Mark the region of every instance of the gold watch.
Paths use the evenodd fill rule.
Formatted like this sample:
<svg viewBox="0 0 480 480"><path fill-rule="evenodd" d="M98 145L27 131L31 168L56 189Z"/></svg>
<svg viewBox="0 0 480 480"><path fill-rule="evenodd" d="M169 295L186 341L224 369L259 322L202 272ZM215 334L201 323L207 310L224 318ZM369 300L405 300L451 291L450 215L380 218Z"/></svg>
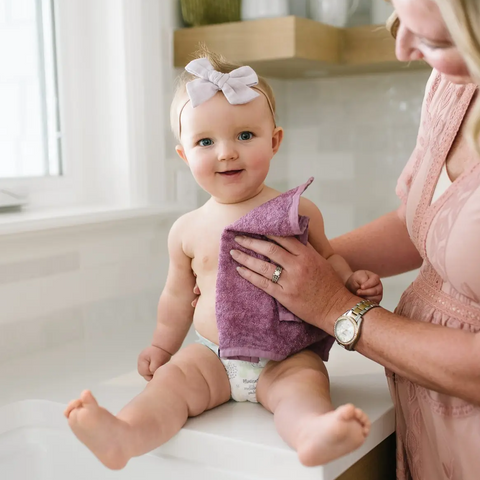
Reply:
<svg viewBox="0 0 480 480"><path fill-rule="evenodd" d="M363 300L357 304L351 309L346 312L336 320L334 327L334 335L337 343L349 351L353 350L355 345L360 337L363 315L373 308L379 307L379 305L368 300Z"/></svg>

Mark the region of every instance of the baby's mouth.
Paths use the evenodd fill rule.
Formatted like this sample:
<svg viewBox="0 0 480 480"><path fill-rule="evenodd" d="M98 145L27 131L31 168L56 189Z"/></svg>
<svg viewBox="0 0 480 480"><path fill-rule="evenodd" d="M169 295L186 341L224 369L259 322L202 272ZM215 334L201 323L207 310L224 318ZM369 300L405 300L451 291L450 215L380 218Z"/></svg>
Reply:
<svg viewBox="0 0 480 480"><path fill-rule="evenodd" d="M239 170L231 170L223 172L218 172L219 174L227 176L232 176L240 173L244 170L241 169Z"/></svg>

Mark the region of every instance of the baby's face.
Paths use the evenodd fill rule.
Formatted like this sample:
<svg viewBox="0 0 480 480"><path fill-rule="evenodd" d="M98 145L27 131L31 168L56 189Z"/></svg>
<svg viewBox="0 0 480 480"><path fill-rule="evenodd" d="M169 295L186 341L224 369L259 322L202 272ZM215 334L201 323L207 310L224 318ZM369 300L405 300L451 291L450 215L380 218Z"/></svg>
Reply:
<svg viewBox="0 0 480 480"><path fill-rule="evenodd" d="M244 105L231 105L220 91L213 98L194 108L189 101L181 114L181 145L177 146L177 152L188 164L198 184L218 201L222 203L238 203L249 199L260 193L269 170L270 162L280 145L283 133L282 129L276 128L266 99L262 93L254 100Z"/></svg>

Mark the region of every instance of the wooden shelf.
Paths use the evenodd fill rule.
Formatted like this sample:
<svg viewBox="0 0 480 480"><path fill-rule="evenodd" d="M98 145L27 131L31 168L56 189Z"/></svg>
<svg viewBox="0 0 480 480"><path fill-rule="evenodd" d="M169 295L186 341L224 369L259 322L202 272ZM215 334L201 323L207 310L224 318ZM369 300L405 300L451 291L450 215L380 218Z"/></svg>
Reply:
<svg viewBox="0 0 480 480"><path fill-rule="evenodd" d="M394 49L394 40L384 26L374 26L370 25L343 29L330 26L312 20L291 16L278 18L230 23L181 29L174 31L174 67L183 67L192 59L192 55L200 43L204 43L212 50L226 56L229 60L252 66L260 75L279 78L307 78L390 71L409 71L420 68L429 68L424 62L413 62L408 65L396 60Z"/></svg>

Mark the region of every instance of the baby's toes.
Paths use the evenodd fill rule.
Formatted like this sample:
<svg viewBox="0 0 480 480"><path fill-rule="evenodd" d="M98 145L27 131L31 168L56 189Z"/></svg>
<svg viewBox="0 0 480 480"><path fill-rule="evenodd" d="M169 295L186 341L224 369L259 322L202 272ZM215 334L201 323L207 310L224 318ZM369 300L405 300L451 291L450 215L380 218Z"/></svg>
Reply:
<svg viewBox="0 0 480 480"><path fill-rule="evenodd" d="M64 416L67 418L69 418L73 410L74 410L82 406L82 401L79 399L77 399L70 402L69 403L64 411Z"/></svg>
<svg viewBox="0 0 480 480"><path fill-rule="evenodd" d="M98 403L95 398L89 390L86 390L82 392L81 397L81 401L84 407L98 407Z"/></svg>
<svg viewBox="0 0 480 480"><path fill-rule="evenodd" d="M362 426L368 432L370 428L370 422L368 416L361 410L357 408L355 410L355 416L357 420Z"/></svg>
<svg viewBox="0 0 480 480"><path fill-rule="evenodd" d="M68 423L70 427L74 427L80 423L80 412L85 409L81 406L73 409L70 413L68 417Z"/></svg>
<svg viewBox="0 0 480 480"><path fill-rule="evenodd" d="M337 409L338 414L343 420L348 421L349 421L355 418L355 410L356 410L353 404L345 404Z"/></svg>
<svg viewBox="0 0 480 480"><path fill-rule="evenodd" d="M368 421L368 418L364 412L359 408L355 408L355 416L358 421L363 424L367 421Z"/></svg>

